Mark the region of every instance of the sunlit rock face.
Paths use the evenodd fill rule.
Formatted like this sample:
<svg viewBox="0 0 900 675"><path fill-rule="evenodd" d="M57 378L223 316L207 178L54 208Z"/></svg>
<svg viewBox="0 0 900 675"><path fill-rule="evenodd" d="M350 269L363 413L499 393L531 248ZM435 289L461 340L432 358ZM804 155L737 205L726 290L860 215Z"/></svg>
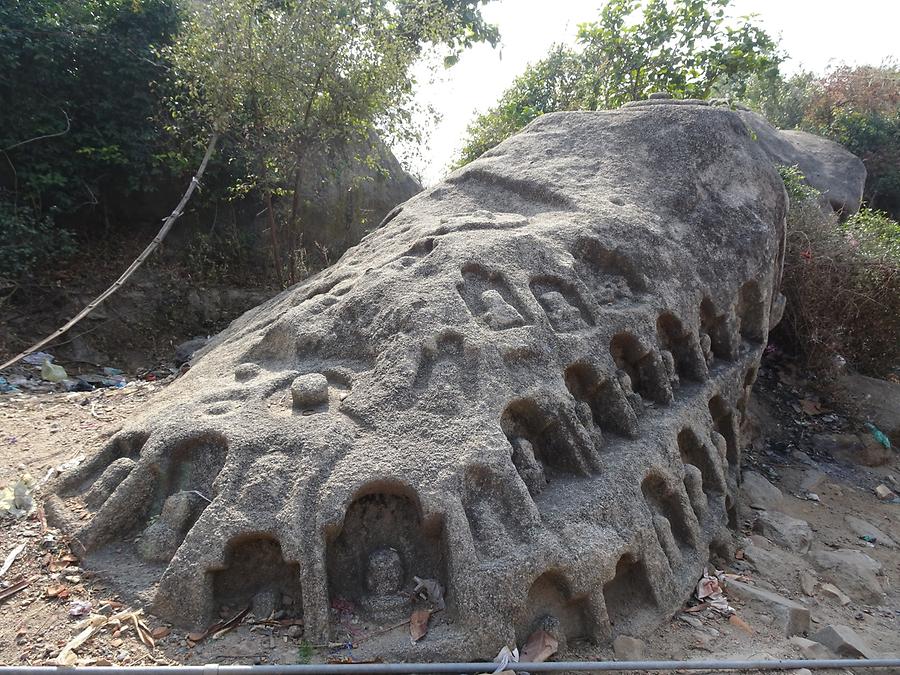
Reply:
<svg viewBox="0 0 900 675"><path fill-rule="evenodd" d="M548 114L438 185L411 199L332 267L242 316L212 342L192 368L77 472L63 477L48 508L86 550L86 564L104 568L113 585L152 595L154 612L181 625L205 626L227 608L254 607L303 620L308 640L340 635L335 611L356 613L367 626L390 625L410 615L414 577L440 582L447 608L433 617L428 637L413 648L403 630L381 656L452 659L492 656L503 643L523 639L549 616L563 638L603 641L623 632L633 635L665 621L686 599L713 551L727 554L741 451L740 424L767 334L783 306L778 293L787 198L776 170L737 113L717 107L656 104L612 111Z"/></svg>

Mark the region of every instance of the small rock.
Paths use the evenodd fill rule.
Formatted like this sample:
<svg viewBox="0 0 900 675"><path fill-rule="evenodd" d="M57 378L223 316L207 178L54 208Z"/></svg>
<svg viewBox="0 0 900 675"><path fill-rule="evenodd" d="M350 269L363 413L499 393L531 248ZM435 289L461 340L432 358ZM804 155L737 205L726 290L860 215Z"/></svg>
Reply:
<svg viewBox="0 0 900 675"><path fill-rule="evenodd" d="M639 661L645 658L646 645L642 640L623 635L614 638L613 647L616 660L621 661Z"/></svg>
<svg viewBox="0 0 900 675"><path fill-rule="evenodd" d="M328 382L326 377L319 373L310 373L296 377L291 384L291 390L293 402L296 407L303 408L310 408L327 403L328 399Z"/></svg>
<svg viewBox="0 0 900 675"><path fill-rule="evenodd" d="M278 599L278 594L272 590L262 590L253 597L252 604L252 614L259 620L265 620L271 617L277 609Z"/></svg>
<svg viewBox="0 0 900 675"><path fill-rule="evenodd" d="M693 616L683 613L678 615L678 619L683 622L696 629L703 629L703 623L697 618Z"/></svg>
<svg viewBox="0 0 900 675"><path fill-rule="evenodd" d="M852 600L838 588L834 585L829 583L825 583L820 587L823 594L830 598L838 601L843 606L848 605Z"/></svg>
<svg viewBox="0 0 900 675"><path fill-rule="evenodd" d="M735 580L729 580L726 589L728 595L741 600L773 615L775 622L784 635L789 636L807 632L810 624L810 613L808 608L796 602L778 594Z"/></svg>
<svg viewBox="0 0 900 675"><path fill-rule="evenodd" d="M799 577L801 589L804 594L811 597L814 596L817 583L816 578L809 572L805 570L799 570Z"/></svg>
<svg viewBox="0 0 900 675"><path fill-rule="evenodd" d="M850 627L843 625L829 625L813 635L812 639L825 646L833 652L841 656L856 658L874 658L874 653L869 645Z"/></svg>
<svg viewBox="0 0 900 675"><path fill-rule="evenodd" d="M760 509L771 509L780 505L783 500L783 495L780 489L774 485L759 473L752 471L745 471L743 475L743 483L741 488L747 503L750 507Z"/></svg>
<svg viewBox="0 0 900 675"><path fill-rule="evenodd" d="M799 553L808 553L813 539L812 530L806 521L792 517L777 511L761 511L758 516L753 528L758 532L780 546Z"/></svg>
<svg viewBox="0 0 900 675"><path fill-rule="evenodd" d="M198 337L176 345L175 350L175 360L177 367L190 361L194 353L206 345L209 339L206 337Z"/></svg>
<svg viewBox="0 0 900 675"><path fill-rule="evenodd" d="M845 549L839 549L835 551L813 551L809 557L825 579L834 584L854 600L878 606L883 600L883 589L878 577L883 571L880 563L860 551Z"/></svg>
<svg viewBox="0 0 900 675"><path fill-rule="evenodd" d="M300 638L303 634L303 627L299 625L292 625L288 627L287 634L289 638L295 639Z"/></svg>
<svg viewBox="0 0 900 675"><path fill-rule="evenodd" d="M892 491L884 484L879 484L875 489L875 493L877 497L881 500L886 501L890 501L897 498L897 495Z"/></svg>
<svg viewBox="0 0 900 675"><path fill-rule="evenodd" d="M797 648L805 659L832 659L833 655L827 647L820 643L800 636L793 636L790 641Z"/></svg>

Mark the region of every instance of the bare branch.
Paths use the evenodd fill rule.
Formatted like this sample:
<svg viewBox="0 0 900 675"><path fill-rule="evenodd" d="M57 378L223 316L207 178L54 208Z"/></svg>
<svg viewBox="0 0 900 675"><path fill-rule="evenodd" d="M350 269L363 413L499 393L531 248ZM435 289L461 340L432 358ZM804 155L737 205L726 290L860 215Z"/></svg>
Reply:
<svg viewBox="0 0 900 675"><path fill-rule="evenodd" d="M64 135L69 132L71 127L70 120L65 110L61 110L66 120L66 127L63 131L51 134L43 135L39 136L16 143L5 148L2 150L5 152L29 143L41 140L47 139Z"/></svg>
<svg viewBox="0 0 900 675"><path fill-rule="evenodd" d="M0 366L0 372L14 364L26 356L38 350L66 332L89 314L105 300L116 292L160 244L168 233L174 223L182 214L193 193L199 184L219 137L218 132L214 132L210 139L201 163L196 173L192 178L188 187L175 209L166 219L161 229L146 248L112 285L92 301L74 317L61 327L48 336L10 360Z"/></svg>

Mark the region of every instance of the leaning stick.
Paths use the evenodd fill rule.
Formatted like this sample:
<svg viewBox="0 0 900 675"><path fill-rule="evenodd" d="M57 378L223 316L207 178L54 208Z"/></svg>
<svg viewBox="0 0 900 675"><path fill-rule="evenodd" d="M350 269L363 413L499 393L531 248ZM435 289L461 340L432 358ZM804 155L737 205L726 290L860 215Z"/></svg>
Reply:
<svg viewBox="0 0 900 675"><path fill-rule="evenodd" d="M38 350L53 340L65 333L83 319L105 300L116 292L141 265L164 239L175 222L183 213L184 209L200 182L219 137L218 132L214 132L210 138L205 154L196 173L175 209L166 219L161 229L150 243L114 283L65 324L51 334L0 366L0 370L4 370L30 354Z"/></svg>

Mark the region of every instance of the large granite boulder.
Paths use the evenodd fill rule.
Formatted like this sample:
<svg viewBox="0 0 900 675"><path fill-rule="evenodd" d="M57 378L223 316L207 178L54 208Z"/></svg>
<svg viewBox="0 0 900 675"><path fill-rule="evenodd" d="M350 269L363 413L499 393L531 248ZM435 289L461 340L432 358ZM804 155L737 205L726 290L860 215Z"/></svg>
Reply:
<svg viewBox="0 0 900 675"><path fill-rule="evenodd" d="M738 113L753 131L761 147L777 165L798 166L809 185L820 191L828 205L842 217L848 217L859 210L867 173L863 162L855 155L834 141L801 130L779 130L774 128L760 115L751 111L743 110Z"/></svg>
<svg viewBox="0 0 900 675"><path fill-rule="evenodd" d="M153 612L179 624L204 626L227 607L302 616L308 640L345 635L337 623L356 613L365 626L390 625L409 615L415 585L439 608L427 637L413 647L402 628L379 656L454 659L491 656L506 641L523 640L535 626L553 626L563 640L639 634L667 619L688 597L710 556L729 549L740 460L739 426L768 332L777 315L787 196L776 169L739 115L727 109L682 104L547 115L436 186L412 198L332 267L243 315L207 346L194 367L77 470L62 477L46 507L84 549L84 566L97 565L123 593L153 591Z"/></svg>

